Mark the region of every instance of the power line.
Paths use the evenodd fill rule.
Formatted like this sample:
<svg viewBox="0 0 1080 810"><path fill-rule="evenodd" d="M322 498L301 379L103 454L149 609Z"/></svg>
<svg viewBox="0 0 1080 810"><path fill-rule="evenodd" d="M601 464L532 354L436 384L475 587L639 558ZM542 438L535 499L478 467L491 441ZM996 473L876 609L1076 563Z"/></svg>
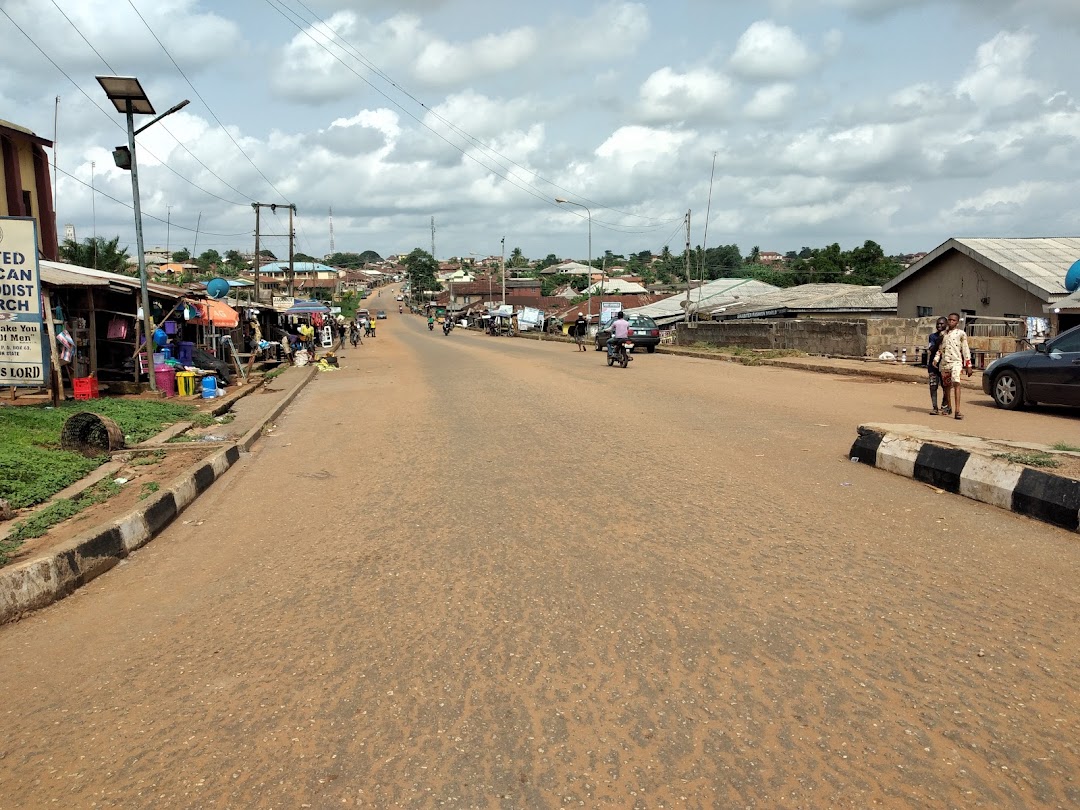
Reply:
<svg viewBox="0 0 1080 810"><path fill-rule="evenodd" d="M494 155L553 188L589 203L594 207L645 220L655 220L659 218L640 215L607 206L563 187L501 153L442 116L431 107L413 95L367 58L354 46L345 40L317 14L301 0L296 0L329 34L332 39L341 43L342 47L362 64L394 88L421 107L437 119L478 147ZM676 220L664 220L653 226L640 227L660 227ZM499 164L501 168L510 171L506 166Z"/></svg>
<svg viewBox="0 0 1080 810"><path fill-rule="evenodd" d="M66 79L76 88L97 111L103 114L108 121L120 131L126 133L123 125L119 122L115 116L98 105L92 97L84 91L77 81L69 76L66 70L58 65L52 57L42 49L40 45L17 23L12 19L11 15L0 6L0 14L3 14L8 20L27 40L30 44L34 46L43 57ZM231 205L242 205L246 207L247 203L239 203L232 200L228 200L220 195L204 188L185 175L181 174L151 151L146 146L140 148L151 157L190 186L198 189L216 199ZM174 140L190 154L191 153L177 137L170 132ZM108 63L103 59L102 61L108 68ZM208 167L206 171L213 173ZM221 178L214 175L219 181ZM239 191L237 192L243 195L243 192ZM110 66L108 70L113 70ZM223 184L226 180L221 180ZM162 129L166 129L163 125Z"/></svg>
<svg viewBox="0 0 1080 810"><path fill-rule="evenodd" d="M61 168L57 167L57 171L74 181L92 190L94 194L100 195L130 210L134 210L133 204L118 199L99 189L87 183L80 178L68 172ZM208 232L200 230L199 233L203 235L230 238L250 235L250 232L234 233L229 234ZM143 218L151 219L163 224L169 224L167 220L143 211ZM175 224L170 226L185 231L196 232L195 228Z"/></svg>
<svg viewBox="0 0 1080 810"><path fill-rule="evenodd" d="M203 104L213 119L252 166L274 191L277 194L291 204L286 195L282 194L243 149L223 124L187 76L168 50L165 45L153 30L134 4L133 0L128 0L129 4L163 51L191 89Z"/></svg>
<svg viewBox="0 0 1080 810"><path fill-rule="evenodd" d="M510 184L549 205L556 206L553 197L541 193L531 186L522 185L514 180L506 167L496 164L507 173L502 173L461 147L436 130L358 72L324 44L313 37L311 33L285 13L296 14L291 9L279 7L281 0L264 0L276 11L316 45L321 48L336 61L403 113L470 160ZM632 230L627 226L605 222L594 219L593 223L608 230L623 233L647 233L649 229L662 227L670 222L664 222L654 226L642 226L646 230Z"/></svg>

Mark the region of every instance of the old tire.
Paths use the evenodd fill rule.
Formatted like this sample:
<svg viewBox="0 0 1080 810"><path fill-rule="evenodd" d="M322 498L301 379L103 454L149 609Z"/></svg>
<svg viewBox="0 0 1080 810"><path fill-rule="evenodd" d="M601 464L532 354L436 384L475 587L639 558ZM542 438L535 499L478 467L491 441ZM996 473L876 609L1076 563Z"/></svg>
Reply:
<svg viewBox="0 0 1080 810"><path fill-rule="evenodd" d="M1024 393L1022 381L1016 371L1010 369L1006 369L994 377L991 392L996 405L1000 408L1008 410L1015 410L1021 408L1024 403Z"/></svg>

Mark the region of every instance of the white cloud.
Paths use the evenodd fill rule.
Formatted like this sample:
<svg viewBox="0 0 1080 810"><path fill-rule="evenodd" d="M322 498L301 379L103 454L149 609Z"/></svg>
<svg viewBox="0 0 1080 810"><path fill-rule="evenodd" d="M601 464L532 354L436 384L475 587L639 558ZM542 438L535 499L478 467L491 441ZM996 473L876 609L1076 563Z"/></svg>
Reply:
<svg viewBox="0 0 1080 810"><path fill-rule="evenodd" d="M532 60L538 52L540 39L536 31L528 26L491 35L466 43L456 45L438 40L430 41L418 57L415 67L415 75L429 85L457 85L470 81L474 77L510 71Z"/></svg>
<svg viewBox="0 0 1080 810"><path fill-rule="evenodd" d="M788 112L797 94L797 90L794 85L786 83L778 83L758 89L751 100L744 107L743 114L750 119L759 120L767 120L781 118Z"/></svg>
<svg viewBox="0 0 1080 810"><path fill-rule="evenodd" d="M729 63L732 70L738 75L750 80L766 81L789 80L802 76L816 68L820 61L790 28L766 20L753 23L740 37Z"/></svg>
<svg viewBox="0 0 1080 810"><path fill-rule="evenodd" d="M1003 32L978 48L974 64L971 69L957 84L957 92L968 96L978 104L985 107L1001 107L1014 104L1025 97L1040 92L1040 85L1024 75L1027 62L1036 41L1032 34Z"/></svg>
<svg viewBox="0 0 1080 810"><path fill-rule="evenodd" d="M639 112L642 120L649 123L663 123L693 121L703 118L721 119L730 115L736 92L733 82L726 76L704 68L689 71L685 73L678 73L666 66L649 76L639 90L640 103Z"/></svg>

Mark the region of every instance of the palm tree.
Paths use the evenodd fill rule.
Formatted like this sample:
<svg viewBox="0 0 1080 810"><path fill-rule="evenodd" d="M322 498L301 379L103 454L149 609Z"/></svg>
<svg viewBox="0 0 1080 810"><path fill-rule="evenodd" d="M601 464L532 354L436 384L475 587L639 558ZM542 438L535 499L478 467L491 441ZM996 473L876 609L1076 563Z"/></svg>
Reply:
<svg viewBox="0 0 1080 810"><path fill-rule="evenodd" d="M130 274L128 262L129 258L126 245L123 249L118 247L119 236L107 241L104 237L93 237L85 239L82 244L70 239L65 240L59 250L60 259L70 264L116 273Z"/></svg>

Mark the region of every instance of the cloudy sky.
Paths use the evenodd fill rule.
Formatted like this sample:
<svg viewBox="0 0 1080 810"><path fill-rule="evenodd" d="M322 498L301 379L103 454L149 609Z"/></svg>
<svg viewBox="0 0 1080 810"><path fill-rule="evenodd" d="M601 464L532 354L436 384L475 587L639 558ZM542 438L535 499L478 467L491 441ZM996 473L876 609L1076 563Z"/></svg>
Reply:
<svg viewBox="0 0 1080 810"><path fill-rule="evenodd" d="M785 251L837 242L847 249L872 238L892 254L930 250L951 236L1077 236L1080 232L1080 3L1075 0L550 0L545 3L455 0L0 0L5 60L0 72L0 117L57 141L56 203L59 225L74 224L78 238L118 236L135 253L130 175L113 167L111 149L127 140L123 124L94 78L102 74L138 76L159 113L185 98L192 102L138 136L146 247L252 249L255 202L297 205L297 250L319 256L331 251L330 209L335 249L393 254L431 245L430 218L435 217L437 257L499 254L501 237L530 257L585 258L588 248L586 211L553 202L564 196L592 210L592 255L683 248L683 217L691 210L692 243ZM263 214L264 245L287 255L287 214Z"/></svg>

